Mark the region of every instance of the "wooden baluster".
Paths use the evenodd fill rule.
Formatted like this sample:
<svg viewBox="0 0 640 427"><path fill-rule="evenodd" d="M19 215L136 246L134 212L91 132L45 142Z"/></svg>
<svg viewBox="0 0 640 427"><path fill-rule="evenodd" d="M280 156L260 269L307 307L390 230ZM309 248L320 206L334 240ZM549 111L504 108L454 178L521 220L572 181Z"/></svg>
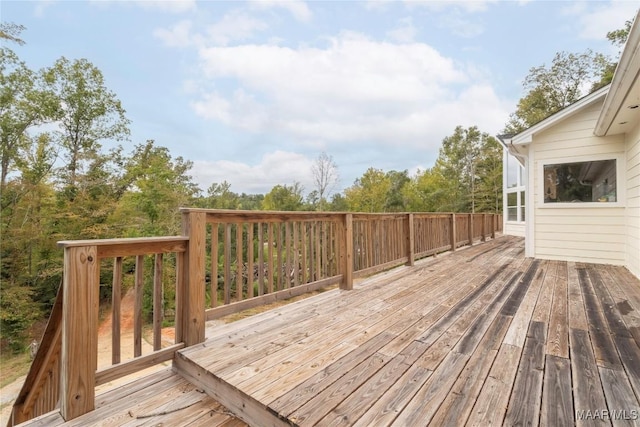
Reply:
<svg viewBox="0 0 640 427"><path fill-rule="evenodd" d="M406 219L406 227L405 231L406 237L406 251L408 260L407 261L407 266L413 266L415 261L415 238L414 233L415 229L414 222L414 214L408 213Z"/></svg>
<svg viewBox="0 0 640 427"><path fill-rule="evenodd" d="M134 357L139 357L142 353L142 305L144 281L144 256L142 255L136 256L135 273L135 282L134 289L135 293L134 320Z"/></svg>
<svg viewBox="0 0 640 427"><path fill-rule="evenodd" d="M227 223L225 226L225 235L224 258L224 304L229 304L231 296L231 287L230 283L231 279L231 224Z"/></svg>
<svg viewBox="0 0 640 427"><path fill-rule="evenodd" d="M122 257L118 257L114 259L112 290L112 364L117 364L121 362L121 300L122 278Z"/></svg>
<svg viewBox="0 0 640 427"><path fill-rule="evenodd" d="M264 274L265 267L264 248L264 234L263 227L262 223L258 223L257 228L258 226L257 234L258 232L258 263L259 267L258 276L258 295L262 296L264 292L265 279Z"/></svg>
<svg viewBox="0 0 640 427"><path fill-rule="evenodd" d="M353 215L350 213L346 213L344 219L344 227L342 235L340 252L342 256L342 268L343 278L339 288L346 290L353 290Z"/></svg>
<svg viewBox="0 0 640 427"><path fill-rule="evenodd" d="M268 268L268 285L267 292L272 293L274 289L274 256L273 252L274 248L274 236L273 223L269 222L268 225L268 262L267 260Z"/></svg>
<svg viewBox="0 0 640 427"><path fill-rule="evenodd" d="M240 223L235 224L236 228L236 301L243 301L243 225L244 224Z"/></svg>
<svg viewBox="0 0 640 427"><path fill-rule="evenodd" d="M161 333L163 318L163 284L162 280L163 274L163 253L155 254L154 270L153 293L153 343L154 351L160 350L162 347L161 339L162 337Z"/></svg>
<svg viewBox="0 0 640 427"><path fill-rule="evenodd" d="M218 223L212 223L211 226L211 278L210 289L211 307L218 307L218 258L219 248Z"/></svg>
<svg viewBox="0 0 640 427"><path fill-rule="evenodd" d="M247 224L247 294L248 298L254 298L254 223L251 222Z"/></svg>

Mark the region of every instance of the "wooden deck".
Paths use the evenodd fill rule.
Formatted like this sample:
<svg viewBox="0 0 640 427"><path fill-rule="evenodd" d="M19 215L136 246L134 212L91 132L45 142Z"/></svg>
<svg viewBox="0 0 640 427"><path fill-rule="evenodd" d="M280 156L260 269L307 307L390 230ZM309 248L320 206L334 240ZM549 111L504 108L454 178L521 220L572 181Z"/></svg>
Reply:
<svg viewBox="0 0 640 427"><path fill-rule="evenodd" d="M206 342L180 351L176 363L179 372L248 422L257 425L302 425L410 426L417 425L558 425L627 424L640 423L640 283L625 268L525 259L523 255L523 239L503 237L493 241L371 278L351 291L337 290L216 329Z"/></svg>
<svg viewBox="0 0 640 427"><path fill-rule="evenodd" d="M141 380L135 387L112 392L112 398L101 397L97 410L64 425L86 425L100 422L104 425L235 425L241 421L227 415L214 398L248 423L255 426L302 425L406 426L569 425L640 425L640 282L622 267L524 259L523 239L503 236L495 240L380 274L357 284L352 291L334 290L207 331L207 342L178 351L174 364L179 376L165 371L163 379ZM137 419L130 414L158 414L155 418Z"/></svg>
<svg viewBox="0 0 640 427"><path fill-rule="evenodd" d="M201 390L174 372L171 367L98 395L96 399L96 409L69 422L65 422L58 411L54 411L19 425L24 426L99 426L103 427L114 426L129 426L133 427L150 426L221 427L246 427L246 424L228 412L229 411Z"/></svg>

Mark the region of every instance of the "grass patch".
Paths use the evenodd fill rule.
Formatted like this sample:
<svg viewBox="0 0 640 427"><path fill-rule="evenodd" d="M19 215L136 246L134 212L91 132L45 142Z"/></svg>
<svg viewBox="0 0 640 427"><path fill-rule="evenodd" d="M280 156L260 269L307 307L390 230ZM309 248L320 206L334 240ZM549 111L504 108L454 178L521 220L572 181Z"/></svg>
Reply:
<svg viewBox="0 0 640 427"><path fill-rule="evenodd" d="M0 354L0 372L2 372L0 380L0 389L12 383L18 378L27 374L31 364L31 360L28 354L23 354L16 355L6 354Z"/></svg>

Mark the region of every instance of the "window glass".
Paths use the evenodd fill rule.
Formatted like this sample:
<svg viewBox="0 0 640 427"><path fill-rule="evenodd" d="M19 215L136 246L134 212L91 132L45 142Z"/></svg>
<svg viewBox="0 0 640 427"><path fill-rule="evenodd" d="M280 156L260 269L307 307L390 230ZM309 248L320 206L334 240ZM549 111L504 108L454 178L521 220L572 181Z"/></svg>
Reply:
<svg viewBox="0 0 640 427"><path fill-rule="evenodd" d="M519 173L520 165L516 159L508 153L507 158L507 188L512 188L518 186L518 177Z"/></svg>
<svg viewBox="0 0 640 427"><path fill-rule="evenodd" d="M517 197L518 193L516 192L509 192L511 193L507 193L507 205L510 206L516 206L517 204Z"/></svg>
<svg viewBox="0 0 640 427"><path fill-rule="evenodd" d="M507 207L508 215L507 220L510 221L517 221L517 208L515 207L509 207L508 209Z"/></svg>
<svg viewBox="0 0 640 427"><path fill-rule="evenodd" d="M544 165L544 203L556 203L567 202L571 203L582 202L613 202L617 201L616 184L616 159L608 160Z"/></svg>

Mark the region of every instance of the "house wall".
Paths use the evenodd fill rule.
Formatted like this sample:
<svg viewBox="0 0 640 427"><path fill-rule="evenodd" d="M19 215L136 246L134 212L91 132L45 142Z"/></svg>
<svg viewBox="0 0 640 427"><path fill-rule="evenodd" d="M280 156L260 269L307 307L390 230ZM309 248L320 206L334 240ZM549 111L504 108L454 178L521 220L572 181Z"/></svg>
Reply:
<svg viewBox="0 0 640 427"><path fill-rule="evenodd" d="M627 217L624 206L625 188L619 185L617 189L619 203L614 206L603 203L596 203L586 206L579 203L562 206L543 203L543 164L597 160L609 157L624 157L626 148L624 135L605 137L596 137L593 133L602 105L600 101L558 124L534 136L530 151L533 162L529 177L534 181L533 189L534 223L532 229L534 237L533 255L538 258L624 265L628 257L626 248L632 244L627 242L627 221L633 221ZM637 144L628 144L630 149L638 150ZM626 162L620 161L618 167L624 170Z"/></svg>
<svg viewBox="0 0 640 427"><path fill-rule="evenodd" d="M626 135L625 147L626 149L626 194L627 198L626 219L627 236L626 245L626 263L627 267L636 277L640 277L640 123L638 123L633 131Z"/></svg>
<svg viewBox="0 0 640 427"><path fill-rule="evenodd" d="M524 222L520 223L505 221L503 225L503 234L508 235L523 237L525 237L525 231L526 227ZM503 216L506 217L506 215Z"/></svg>

